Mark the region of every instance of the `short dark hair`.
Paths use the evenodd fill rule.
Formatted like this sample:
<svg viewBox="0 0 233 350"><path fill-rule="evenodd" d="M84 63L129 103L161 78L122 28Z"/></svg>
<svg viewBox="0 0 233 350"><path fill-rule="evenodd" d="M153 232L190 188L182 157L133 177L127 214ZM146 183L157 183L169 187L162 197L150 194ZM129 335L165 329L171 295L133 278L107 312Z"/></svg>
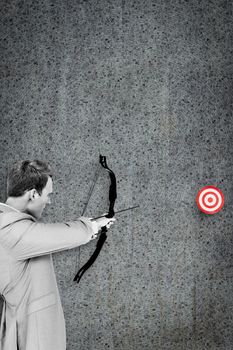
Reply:
<svg viewBox="0 0 233 350"><path fill-rule="evenodd" d="M49 164L46 163L39 160L34 160L32 161L28 160L20 161L15 163L12 167L8 173L7 180L7 197L18 197L23 195L27 190L36 189L39 194L41 194L44 187L46 186L49 176L52 177L52 173Z"/></svg>

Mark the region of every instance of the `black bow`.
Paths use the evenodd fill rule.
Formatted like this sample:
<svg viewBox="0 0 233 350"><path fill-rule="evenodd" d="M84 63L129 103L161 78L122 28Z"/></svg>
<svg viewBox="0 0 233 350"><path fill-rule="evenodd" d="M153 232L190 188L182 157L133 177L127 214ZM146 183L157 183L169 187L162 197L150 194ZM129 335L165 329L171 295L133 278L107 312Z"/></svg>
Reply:
<svg viewBox="0 0 233 350"><path fill-rule="evenodd" d="M106 160L106 156L104 156L100 155L100 159L99 160L102 167L108 171L110 179L109 196L109 208L108 213L105 218L111 218L115 215L114 209L115 201L117 197L117 189L116 178L114 173L108 166ZM107 238L107 230L106 226L102 227L100 235L94 252L85 265L82 266L75 276L74 279L78 283L83 275L91 266L95 261L99 254ZM94 186L93 186L88 200L85 207L86 208L92 192L93 192Z"/></svg>

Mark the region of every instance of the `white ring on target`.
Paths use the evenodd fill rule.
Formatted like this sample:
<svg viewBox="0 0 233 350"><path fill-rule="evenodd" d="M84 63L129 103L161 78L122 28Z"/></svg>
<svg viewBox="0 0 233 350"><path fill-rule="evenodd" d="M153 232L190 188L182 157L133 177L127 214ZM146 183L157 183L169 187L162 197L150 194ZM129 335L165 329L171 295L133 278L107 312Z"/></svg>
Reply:
<svg viewBox="0 0 233 350"><path fill-rule="evenodd" d="M216 196L212 194L207 194L205 197L204 201L207 205L208 203L208 206L213 207L217 202ZM211 198L213 200L209 202L208 200Z"/></svg>
<svg viewBox="0 0 233 350"><path fill-rule="evenodd" d="M199 197L198 201L201 207L205 210L211 212L219 209L222 204L222 198L219 192L216 190L212 188L208 188L208 189L203 190ZM206 207L202 200L204 195L209 192L210 195L211 193L211 192L217 195L218 199L218 204L214 207L212 208Z"/></svg>

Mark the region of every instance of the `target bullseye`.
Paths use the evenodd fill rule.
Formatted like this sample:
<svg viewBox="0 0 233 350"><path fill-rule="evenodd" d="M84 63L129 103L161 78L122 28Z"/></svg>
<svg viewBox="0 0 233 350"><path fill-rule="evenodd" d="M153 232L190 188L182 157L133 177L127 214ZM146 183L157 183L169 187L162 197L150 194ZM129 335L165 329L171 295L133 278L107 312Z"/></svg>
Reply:
<svg viewBox="0 0 233 350"><path fill-rule="evenodd" d="M216 187L212 186L206 186L199 191L196 197L196 202L199 209L203 212L207 214L214 214L220 211L222 208L224 204L224 196L221 190Z"/></svg>

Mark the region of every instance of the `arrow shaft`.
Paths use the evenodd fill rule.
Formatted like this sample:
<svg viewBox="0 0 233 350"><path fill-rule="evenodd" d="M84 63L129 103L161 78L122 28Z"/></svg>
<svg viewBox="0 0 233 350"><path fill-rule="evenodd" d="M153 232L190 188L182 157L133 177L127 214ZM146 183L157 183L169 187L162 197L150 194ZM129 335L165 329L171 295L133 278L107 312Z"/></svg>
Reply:
<svg viewBox="0 0 233 350"><path fill-rule="evenodd" d="M138 205L131 207L117 211L114 213L117 214L125 211L132 210L139 207L139 205ZM103 216L99 216L92 219L93 220L95 220L99 218L105 217L105 215L101 215Z"/></svg>

